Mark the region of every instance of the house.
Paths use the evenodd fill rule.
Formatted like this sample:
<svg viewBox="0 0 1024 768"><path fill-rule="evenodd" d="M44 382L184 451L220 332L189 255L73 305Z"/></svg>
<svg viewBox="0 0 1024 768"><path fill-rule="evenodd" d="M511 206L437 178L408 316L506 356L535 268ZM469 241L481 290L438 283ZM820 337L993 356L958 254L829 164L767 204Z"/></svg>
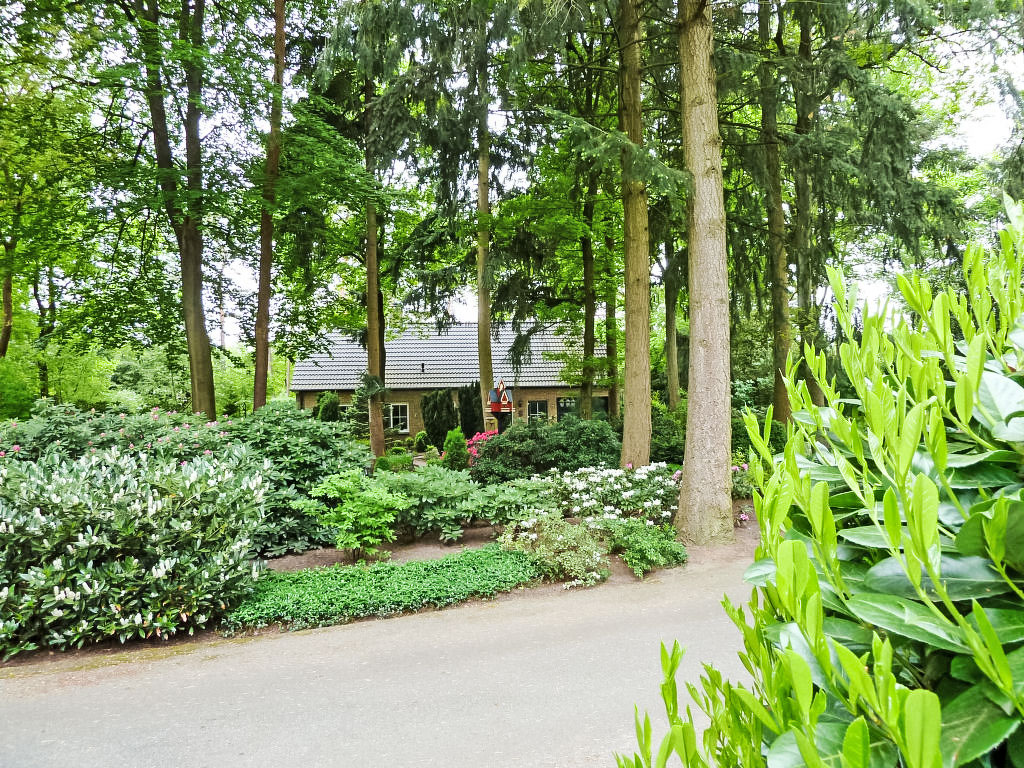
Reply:
<svg viewBox="0 0 1024 768"><path fill-rule="evenodd" d="M421 406L422 395L437 389L453 389L472 384L480 379L476 323L460 323L439 332L433 324L412 324L385 344L385 384L390 393L384 410L385 428L413 435L424 428ZM513 399L513 420L539 418L557 419L578 409L579 388L567 385L562 379L565 358L576 342L546 330L531 336L528 353L517 372L508 354L516 335L509 324L492 326L492 358L495 383L503 380ZM343 407L349 403L367 368L367 352L359 343L341 334L331 334L327 350L296 363L291 386L300 408L312 408L322 392L336 392ZM594 412L607 411L608 390L594 387ZM595 355L604 355L603 347Z"/></svg>

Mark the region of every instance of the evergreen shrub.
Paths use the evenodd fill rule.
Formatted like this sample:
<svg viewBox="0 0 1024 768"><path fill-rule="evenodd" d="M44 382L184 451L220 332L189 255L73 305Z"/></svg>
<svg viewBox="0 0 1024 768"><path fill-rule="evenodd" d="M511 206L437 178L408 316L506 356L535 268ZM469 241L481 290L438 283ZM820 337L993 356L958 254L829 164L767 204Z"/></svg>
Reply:
<svg viewBox="0 0 1024 768"><path fill-rule="evenodd" d="M430 445L428 436L426 431L422 430L417 432L414 438L413 446L415 451L421 453L427 450L428 446Z"/></svg>
<svg viewBox="0 0 1024 768"><path fill-rule="evenodd" d="M606 421L593 420L585 421L566 415L557 423L517 422L501 433L480 444L470 472L474 480L481 483L494 483L529 477L552 469L565 470L613 465L618 463L621 445L611 425Z"/></svg>
<svg viewBox="0 0 1024 768"><path fill-rule="evenodd" d="M252 546L262 520L266 481L244 449L237 446L215 460L202 457L183 462L113 449L71 460L51 452L35 463L0 458L0 658L43 647L59 649L115 638L162 637L209 626L246 593L259 571Z"/></svg>
<svg viewBox="0 0 1024 768"><path fill-rule="evenodd" d="M468 468L470 463L470 454L466 444L466 440L461 428L457 427L447 433L444 443L443 466L453 470L464 470Z"/></svg>
<svg viewBox="0 0 1024 768"><path fill-rule="evenodd" d="M964 258L965 289L934 293L922 276L899 277L898 286L913 318L887 318L869 304L859 307L837 271L829 271L843 341L838 355L854 393L840 393L828 376L823 354L808 361L828 403L817 408L793 367L788 371L795 427L778 461L768 443L770 420L762 432L752 414L746 420L759 461L751 468L761 492L754 497L762 534L758 558L745 577L757 589L744 609L725 602L727 612L742 632L748 682L728 682L708 667L700 683L686 685L699 708L711 718L700 750L693 718L679 709L674 678L682 651L663 649L664 695L670 727L660 753L676 752L685 766L841 765L850 767L1024 766L1024 455L1024 375L1020 364L1024 356L1024 210L1009 204L1011 227L1001 234L1001 252L987 263L981 248L968 248ZM651 727L638 719L639 755L618 758L619 766L652 765Z"/></svg>
<svg viewBox="0 0 1024 768"><path fill-rule="evenodd" d="M314 411L315 417L324 422L336 422L339 420L341 411L339 398L336 393L327 391L328 392L322 392L318 398Z"/></svg>
<svg viewBox="0 0 1024 768"><path fill-rule="evenodd" d="M458 418L450 390L445 389L429 392L422 397L421 406L425 429L430 444L443 451L444 440L449 431L458 426Z"/></svg>
<svg viewBox="0 0 1024 768"><path fill-rule="evenodd" d="M459 422L464 435L475 435L484 431L484 424L479 382L474 382L473 384L461 387L457 391L458 397Z"/></svg>

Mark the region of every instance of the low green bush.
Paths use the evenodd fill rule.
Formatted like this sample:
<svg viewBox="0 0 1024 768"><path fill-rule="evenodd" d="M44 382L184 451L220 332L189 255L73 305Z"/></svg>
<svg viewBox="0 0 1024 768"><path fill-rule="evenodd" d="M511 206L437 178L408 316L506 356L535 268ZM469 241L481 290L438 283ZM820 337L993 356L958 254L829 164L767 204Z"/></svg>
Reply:
<svg viewBox="0 0 1024 768"><path fill-rule="evenodd" d="M470 455L466 443L466 439L460 427L456 427L447 433L444 443L444 451L442 465L449 469L458 471L468 469L470 462Z"/></svg>
<svg viewBox="0 0 1024 768"><path fill-rule="evenodd" d="M430 444L426 431L420 430L422 431L417 432L414 438L413 446L415 451L422 453L427 450Z"/></svg>
<svg viewBox="0 0 1024 768"><path fill-rule="evenodd" d="M499 537L500 546L505 550L524 553L534 560L547 578L558 581L568 580L566 586L590 586L606 579L610 573L606 546L587 526L572 524L558 515L543 515L510 522Z"/></svg>
<svg viewBox="0 0 1024 768"><path fill-rule="evenodd" d="M388 471L392 472L407 471L412 471L414 467L414 455L407 453L404 449L398 448L391 448L387 453L376 460L375 469L379 471Z"/></svg>
<svg viewBox="0 0 1024 768"><path fill-rule="evenodd" d="M377 545L395 540L394 525L396 517L413 503L400 494L388 491L383 485L366 476L361 470L349 470L328 477L311 489L309 498L297 502L300 511L317 519L334 534L334 543L340 549L352 550L356 557L377 554Z"/></svg>
<svg viewBox="0 0 1024 768"><path fill-rule="evenodd" d="M655 398L652 401L651 415L652 419L652 430L650 452L650 459L652 463L663 463L679 464L683 462L685 447L685 405L680 405L680 414L673 414L659 399Z"/></svg>
<svg viewBox="0 0 1024 768"><path fill-rule="evenodd" d="M467 550L434 560L398 564L383 562L365 566L338 566L287 573L268 573L258 584L254 592L225 617L224 626L230 632L282 623L293 629L342 623L367 616L388 616L425 607L439 608L477 597L488 597L540 578L542 574L530 558L521 553L504 551L494 544L479 549Z"/></svg>
<svg viewBox="0 0 1024 768"><path fill-rule="evenodd" d="M676 540L676 529L670 525L655 525L652 521L635 518L629 518L610 522L602 527L611 553L619 555L639 579L656 568L668 567L685 563L687 559L687 553L684 545Z"/></svg>
<svg viewBox="0 0 1024 768"><path fill-rule="evenodd" d="M552 492L552 484L549 478L530 478L510 481L506 483L477 486L462 505L464 516L468 519L484 520L494 525L505 525L511 521L558 512L558 506Z"/></svg>
<svg viewBox="0 0 1024 768"><path fill-rule="evenodd" d="M113 638L164 636L210 626L249 589L259 570L253 560L253 539L262 522L266 482L242 448L234 448L216 462L202 457L183 462L109 450L72 461L51 453L33 463L0 458L0 656L5 657L42 647L60 649Z"/></svg>
<svg viewBox="0 0 1024 768"><path fill-rule="evenodd" d="M396 512L395 525L398 532L403 535L421 537L431 532L438 533L442 541L455 541L463 535L463 525L467 517L464 505L477 486L471 481L467 472L450 470L442 466L428 465L413 472L393 473L383 473L374 477L373 481L382 485L386 491L409 500L410 505Z"/></svg>
<svg viewBox="0 0 1024 768"><path fill-rule="evenodd" d="M474 481L487 484L525 478L553 469L570 470L591 466L614 465L618 463L621 447L619 440L609 422L596 420L582 421L569 415L555 423L531 423L517 422L502 433L480 443L470 471Z"/></svg>
<svg viewBox="0 0 1024 768"><path fill-rule="evenodd" d="M688 690L711 722L699 751L693 717L679 708L674 678L682 652L663 650L664 696L670 727L660 753L677 753L685 766L907 766L911 768L1024 766L1024 522L1024 379L1019 362L1024 351L1024 209L1009 205L1010 230L1001 233L1002 251L988 262L979 248L969 248L964 257L965 290L948 289L936 295L921 276L899 277L898 286L912 318L893 317L858 303L836 270L829 272L842 339L839 358L853 392L840 392L828 376L824 355L808 361L828 403L819 408L792 368L789 377L794 430L779 459L753 415L746 422L759 459L752 469L759 492L754 498L762 533L757 560L745 576L757 589L743 609L726 602L726 610L742 633L748 682L729 683L712 667ZM652 765L651 730L637 717L640 754L617 760L621 768Z"/></svg>

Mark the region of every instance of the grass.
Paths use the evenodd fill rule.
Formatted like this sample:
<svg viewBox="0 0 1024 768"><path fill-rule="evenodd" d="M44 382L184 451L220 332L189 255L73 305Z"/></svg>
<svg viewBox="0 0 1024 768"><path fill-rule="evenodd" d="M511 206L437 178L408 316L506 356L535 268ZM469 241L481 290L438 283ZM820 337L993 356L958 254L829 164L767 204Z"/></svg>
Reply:
<svg viewBox="0 0 1024 768"><path fill-rule="evenodd" d="M364 566L336 566L285 573L269 573L258 582L253 593L224 618L224 627L228 632L282 624L294 629L343 623L362 617L392 615L429 606L442 607L477 597L489 596L541 578L541 571L524 553L504 551L492 544L479 549L465 550L440 559L397 564L385 562Z"/></svg>

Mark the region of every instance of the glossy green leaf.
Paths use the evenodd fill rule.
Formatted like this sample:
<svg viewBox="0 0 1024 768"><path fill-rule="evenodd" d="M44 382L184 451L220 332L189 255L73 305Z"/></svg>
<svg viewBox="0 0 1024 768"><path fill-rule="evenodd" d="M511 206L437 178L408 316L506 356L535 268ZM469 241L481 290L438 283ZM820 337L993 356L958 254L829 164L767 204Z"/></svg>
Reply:
<svg viewBox="0 0 1024 768"><path fill-rule="evenodd" d="M1007 715L986 697L981 686L973 686L945 706L942 713L942 752L947 766L959 766L970 762L988 753L1002 742L1019 727L1021 719Z"/></svg>
<svg viewBox="0 0 1024 768"><path fill-rule="evenodd" d="M942 754L939 747L939 740L942 727L940 698L933 692L923 689L914 689L908 694L904 702L903 724L906 747L904 754L909 768L940 768L942 761Z"/></svg>
<svg viewBox="0 0 1024 768"><path fill-rule="evenodd" d="M1015 501L1007 505L1006 531L1002 538L1005 551L1006 560L1016 567L1024 566L1024 502ZM957 549L964 555L986 556L987 552L985 540L984 526L988 517L980 513L972 516L963 525L956 538Z"/></svg>
<svg viewBox="0 0 1024 768"><path fill-rule="evenodd" d="M991 567L991 562L984 558L945 554L941 558L941 577L951 598L955 600L979 599L1011 591L1011 587ZM871 591L911 598L918 597L899 560L889 557L873 566L868 572L865 581L865 587ZM923 576L922 585L928 595L938 596L928 577Z"/></svg>
<svg viewBox="0 0 1024 768"><path fill-rule="evenodd" d="M891 594L861 593L851 597L845 604L862 621L903 637L922 642L935 647L954 652L967 652L968 648L963 639L963 633L956 625L943 622L921 603Z"/></svg>
<svg viewBox="0 0 1024 768"><path fill-rule="evenodd" d="M981 463L956 469L949 473L948 480L951 487L955 489L970 489L1003 487L1020 481L1020 476L1015 472L1004 466L996 464ZM1024 419L1020 419L1022 426L1024 428ZM1024 431L1021 438L1024 439Z"/></svg>
<svg viewBox="0 0 1024 768"><path fill-rule="evenodd" d="M987 427L994 437L1011 442L1024 442L1024 418L1012 418L1013 413L1024 410L1024 388L1006 376L986 370L982 375L981 382L977 392L977 400L973 415Z"/></svg>

